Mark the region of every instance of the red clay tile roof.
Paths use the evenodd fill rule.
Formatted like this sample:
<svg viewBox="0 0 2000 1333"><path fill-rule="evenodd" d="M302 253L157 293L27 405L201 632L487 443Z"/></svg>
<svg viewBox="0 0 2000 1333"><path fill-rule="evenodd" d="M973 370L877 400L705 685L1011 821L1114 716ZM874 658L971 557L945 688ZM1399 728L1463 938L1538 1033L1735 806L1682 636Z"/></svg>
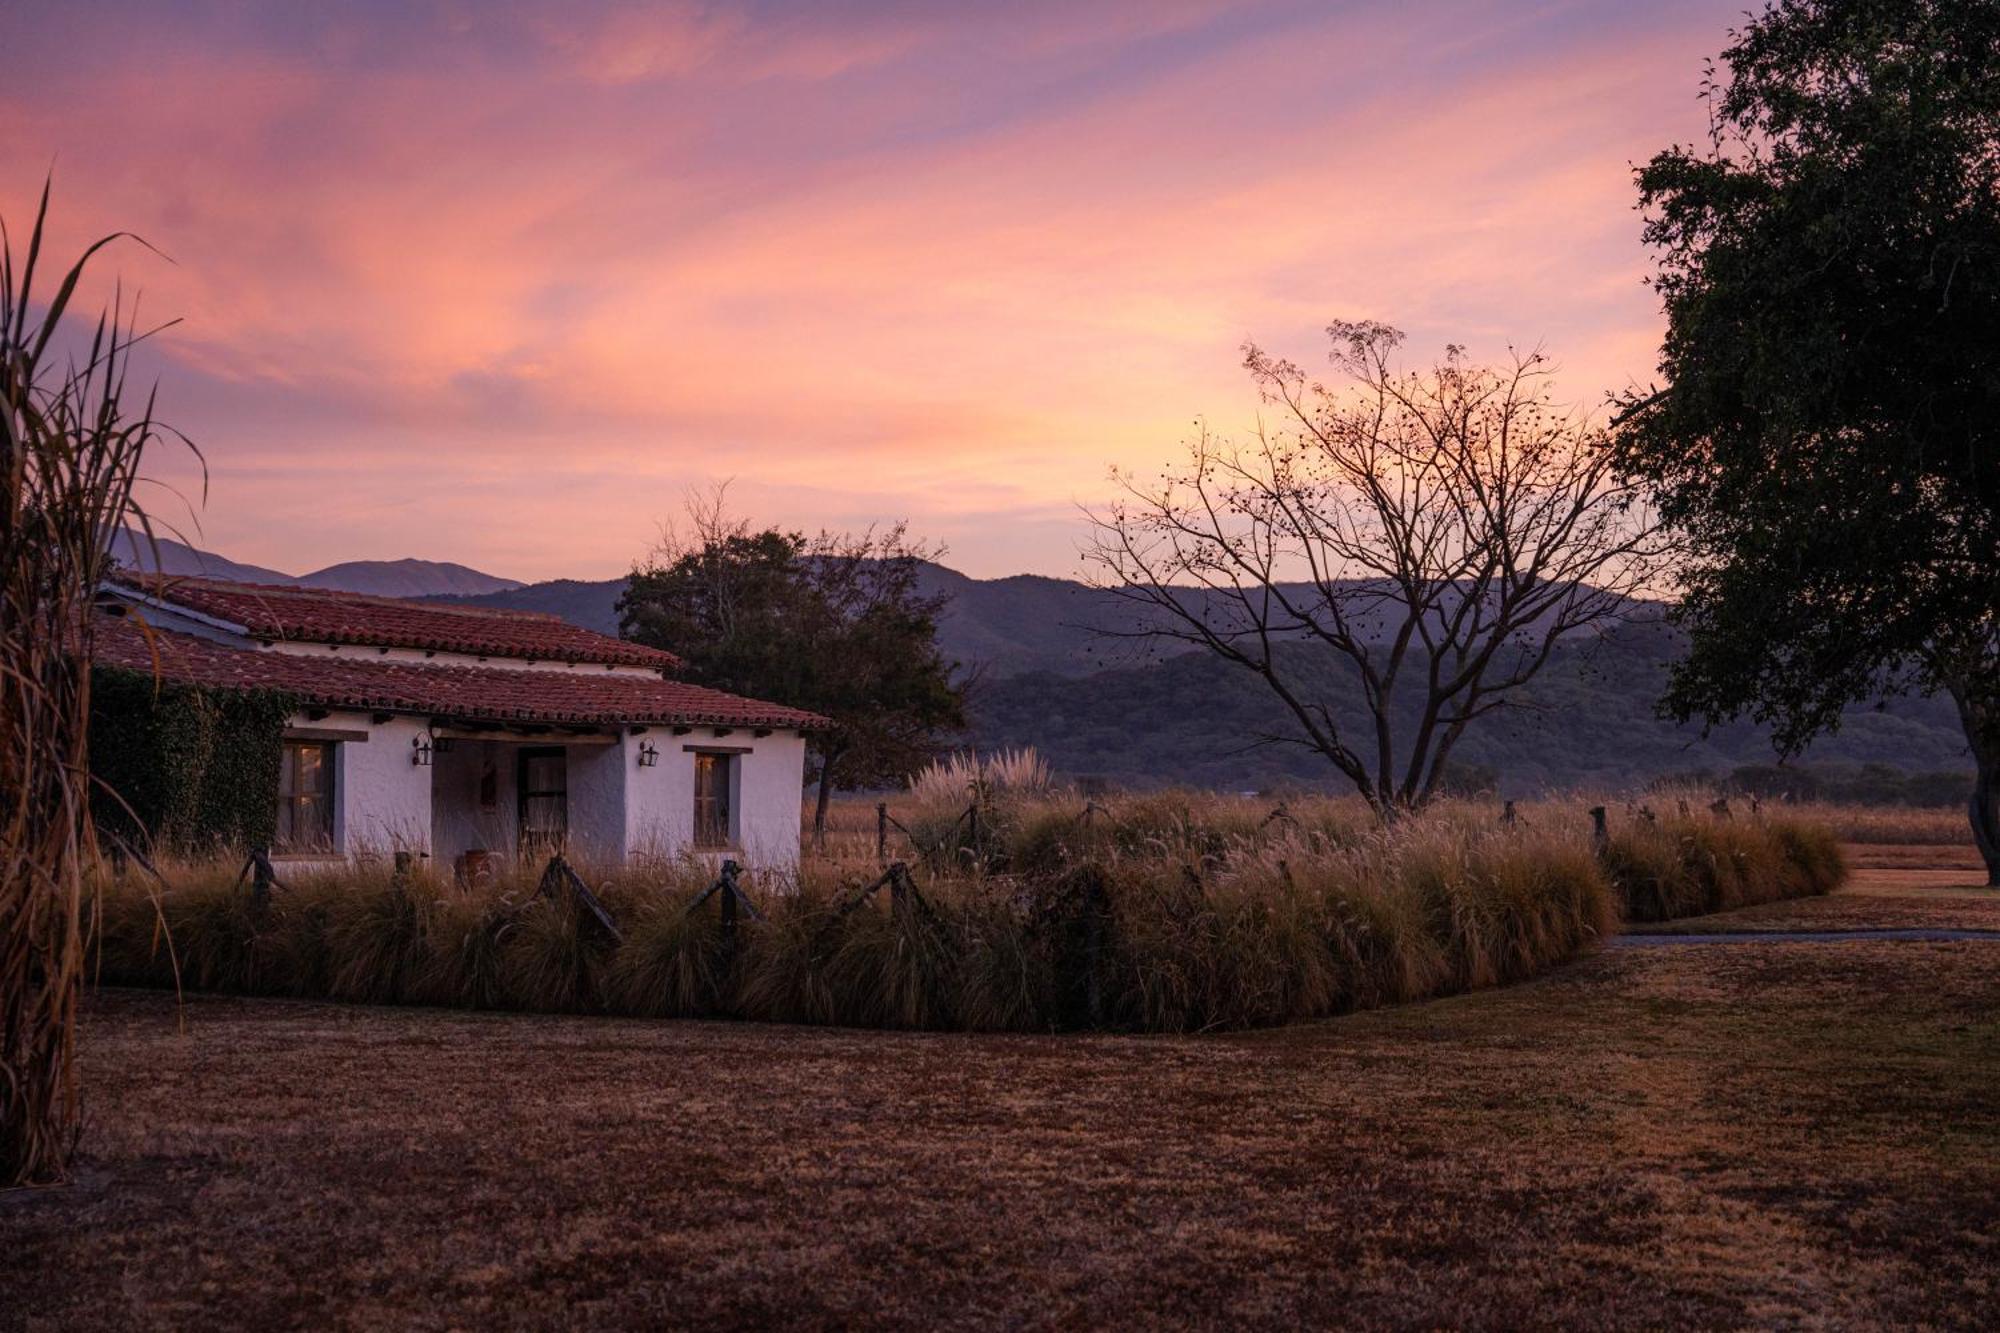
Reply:
<svg viewBox="0 0 2000 1333"><path fill-rule="evenodd" d="M552 661L678 668L684 663L674 654L585 630L546 613L439 604L326 590L181 577L147 575L123 577L121 584L154 598L242 627L255 639L395 647Z"/></svg>
<svg viewBox="0 0 2000 1333"><path fill-rule="evenodd" d="M825 721L808 712L657 677L578 668L560 671L295 654L265 649L237 648L186 635L155 630L150 638L128 617L101 613L97 620L96 664L153 672L156 660L163 679L214 686L281 689L319 706L418 714L469 721L593 724L634 723L815 728Z"/></svg>

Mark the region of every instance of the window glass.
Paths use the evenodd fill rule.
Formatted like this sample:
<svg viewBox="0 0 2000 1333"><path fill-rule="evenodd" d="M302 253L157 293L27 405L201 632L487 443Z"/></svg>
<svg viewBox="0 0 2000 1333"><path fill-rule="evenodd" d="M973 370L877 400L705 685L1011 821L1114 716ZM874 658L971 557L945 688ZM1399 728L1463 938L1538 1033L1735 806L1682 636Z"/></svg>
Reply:
<svg viewBox="0 0 2000 1333"><path fill-rule="evenodd" d="M298 853L333 851L334 844L333 742L288 741L283 744L275 851Z"/></svg>
<svg viewBox="0 0 2000 1333"><path fill-rule="evenodd" d="M699 847L725 847L733 844L733 825L730 804L730 792L734 755L699 752L695 755L694 810L694 842Z"/></svg>

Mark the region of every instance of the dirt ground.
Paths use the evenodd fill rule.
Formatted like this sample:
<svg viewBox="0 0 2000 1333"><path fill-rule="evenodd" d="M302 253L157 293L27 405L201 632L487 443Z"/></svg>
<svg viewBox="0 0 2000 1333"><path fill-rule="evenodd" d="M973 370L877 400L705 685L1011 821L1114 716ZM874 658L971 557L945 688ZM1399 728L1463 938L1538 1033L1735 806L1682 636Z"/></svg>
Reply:
<svg viewBox="0 0 2000 1333"><path fill-rule="evenodd" d="M1987 1327L2000 1300L2000 941L1679 945L1604 951L1527 985L1267 1033L1207 1038L992 1038L378 1009L307 1003L112 992L93 999L83 1038L91 1113L78 1185L0 1196L0 1326L31 1328L554 1325L1182 1325ZM1865 866L1852 890L1787 910L1798 923L1996 925L1994 902L1963 867L1943 887L1898 878L1916 866ZM1707 930L1769 925L1748 913L1706 920Z"/></svg>

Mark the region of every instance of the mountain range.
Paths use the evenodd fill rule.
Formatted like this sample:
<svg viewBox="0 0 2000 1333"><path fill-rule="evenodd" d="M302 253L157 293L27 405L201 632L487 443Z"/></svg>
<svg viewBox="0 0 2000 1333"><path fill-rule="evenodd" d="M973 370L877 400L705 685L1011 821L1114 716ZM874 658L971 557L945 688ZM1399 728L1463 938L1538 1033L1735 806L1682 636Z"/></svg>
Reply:
<svg viewBox="0 0 2000 1333"><path fill-rule="evenodd" d="M235 561L163 536L149 540L128 529L123 532L113 551L129 567L173 575L203 577L253 583L310 587L402 598L417 598L502 592L523 587L519 581L489 575L460 564L412 559L342 562L300 576Z"/></svg>
<svg viewBox="0 0 2000 1333"><path fill-rule="evenodd" d="M1203 653L1150 651L1102 631L1134 628L1134 612L1118 595L1071 580L1029 575L980 580L932 563L923 570L922 588L950 598L939 628L945 656L976 669L968 743L984 749L1032 743L1061 773L1141 786L1178 781L1225 789L1339 785L1325 760L1299 747L1268 741L1287 730L1284 712L1258 680ZM1602 635L1564 643L1519 699L1520 707L1491 717L1470 731L1454 756L1461 770L1511 796L1553 788L1621 789L1664 776L1721 773L1776 760L1764 729L1742 722L1704 729L1665 722L1653 711L1679 643L1655 607ZM618 633L616 604L626 580L555 580L523 584L456 565L416 560L351 562L297 577L241 564L175 543L162 543L159 564L172 572L336 588L552 614L599 633ZM1958 719L1947 702L1923 698L1889 698L1849 709L1838 731L1816 743L1804 758L1819 766L1885 766L1908 774L1968 770ZM1289 675L1309 682L1348 727L1363 720L1343 666L1320 649L1301 642L1287 648Z"/></svg>

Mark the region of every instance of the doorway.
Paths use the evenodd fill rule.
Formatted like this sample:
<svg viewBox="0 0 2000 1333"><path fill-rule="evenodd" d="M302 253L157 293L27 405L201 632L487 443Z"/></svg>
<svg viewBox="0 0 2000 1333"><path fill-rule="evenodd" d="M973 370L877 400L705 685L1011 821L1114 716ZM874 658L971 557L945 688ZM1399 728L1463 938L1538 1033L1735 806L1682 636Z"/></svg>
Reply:
<svg viewBox="0 0 2000 1333"><path fill-rule="evenodd" d="M524 858L552 855L563 851L568 833L567 752L562 746L548 747L522 747L518 753L519 831L519 855Z"/></svg>

